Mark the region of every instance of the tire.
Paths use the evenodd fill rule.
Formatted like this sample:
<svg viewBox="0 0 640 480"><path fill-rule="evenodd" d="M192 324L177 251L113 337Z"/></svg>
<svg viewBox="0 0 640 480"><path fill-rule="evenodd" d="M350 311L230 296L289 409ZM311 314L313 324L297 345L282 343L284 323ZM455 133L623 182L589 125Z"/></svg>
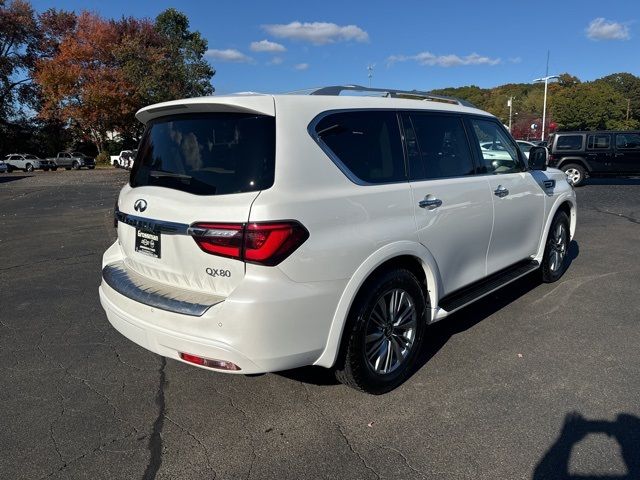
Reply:
<svg viewBox="0 0 640 480"><path fill-rule="evenodd" d="M586 178L586 172L583 166L579 164L572 163L561 166L561 170L567 175L567 180L572 186L577 187L583 185Z"/></svg>
<svg viewBox="0 0 640 480"><path fill-rule="evenodd" d="M541 268L541 276L544 283L552 283L558 280L564 273L568 267L567 256L569 246L570 224L568 216L565 212L561 211L556 213L551 225L547 238Z"/></svg>
<svg viewBox="0 0 640 480"><path fill-rule="evenodd" d="M87 167L90 171L91 170L95 169L95 166L89 166Z"/></svg>
<svg viewBox="0 0 640 480"><path fill-rule="evenodd" d="M47 167L43 167L43 171L46 172L50 171L49 170L49 168Z"/></svg>
<svg viewBox="0 0 640 480"><path fill-rule="evenodd" d="M7 165L7 173L12 173L13 171L13 167L11 165Z"/></svg>
<svg viewBox="0 0 640 480"><path fill-rule="evenodd" d="M58 167L56 166L52 167L51 170L55 172L56 170L57 172Z"/></svg>
<svg viewBox="0 0 640 480"><path fill-rule="evenodd" d="M71 170L71 167L65 167L65 170Z"/></svg>
<svg viewBox="0 0 640 480"><path fill-rule="evenodd" d="M350 311L343 336L342 347L335 370L335 376L339 382L361 391L372 394L382 394L394 389L405 381L412 372L422 343L426 324L424 317L426 303L424 293L420 283L414 274L404 268L381 273L364 284ZM398 305L391 319L389 313L391 304Z"/></svg>
<svg viewBox="0 0 640 480"><path fill-rule="evenodd" d="M80 170L81 167L80 166L79 162L75 161L73 161L72 166L73 169L76 170Z"/></svg>
<svg viewBox="0 0 640 480"><path fill-rule="evenodd" d="M34 168L32 164L28 163L27 163L25 167L24 171L29 173L33 172Z"/></svg>

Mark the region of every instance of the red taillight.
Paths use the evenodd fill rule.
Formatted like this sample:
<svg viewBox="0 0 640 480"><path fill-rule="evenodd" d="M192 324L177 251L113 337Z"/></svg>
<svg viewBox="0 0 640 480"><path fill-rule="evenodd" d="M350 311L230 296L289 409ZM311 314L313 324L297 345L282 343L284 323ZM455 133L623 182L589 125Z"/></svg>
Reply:
<svg viewBox="0 0 640 480"><path fill-rule="evenodd" d="M283 221L281 222L260 222L245 224L230 224L196 223L190 228L190 232L199 247L207 253L236 259L248 262L269 266L274 266L280 263L304 243L309 236L309 232L297 221Z"/></svg>
<svg viewBox="0 0 640 480"><path fill-rule="evenodd" d="M199 223L191 227L190 231L195 241L202 250L208 253L224 257L237 258L241 257L244 229L242 224L225 224Z"/></svg>

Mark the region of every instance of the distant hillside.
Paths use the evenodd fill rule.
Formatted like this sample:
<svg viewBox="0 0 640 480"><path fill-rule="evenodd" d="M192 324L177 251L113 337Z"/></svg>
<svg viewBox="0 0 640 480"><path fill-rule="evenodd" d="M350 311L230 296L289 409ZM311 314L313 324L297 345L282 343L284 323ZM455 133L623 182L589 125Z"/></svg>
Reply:
<svg viewBox="0 0 640 480"><path fill-rule="evenodd" d="M633 129L640 129L640 78L630 73L616 73L590 82L582 82L576 77L567 73L560 75L558 82L550 83L547 100L547 125L558 130ZM485 90L476 86L467 86L434 90L433 93L457 97L469 101L481 109L489 111L508 125L509 112L508 99L513 96L513 104L512 133L518 138L537 138L540 134L540 129L532 130L530 126L534 123L541 127L544 89L544 84L507 84Z"/></svg>

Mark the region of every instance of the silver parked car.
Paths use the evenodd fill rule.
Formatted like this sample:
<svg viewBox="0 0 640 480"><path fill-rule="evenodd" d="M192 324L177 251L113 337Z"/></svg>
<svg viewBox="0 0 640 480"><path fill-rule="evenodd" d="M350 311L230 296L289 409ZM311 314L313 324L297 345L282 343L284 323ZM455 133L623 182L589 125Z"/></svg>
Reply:
<svg viewBox="0 0 640 480"><path fill-rule="evenodd" d="M73 169L78 170L84 167L91 169L95 169L95 159L92 158L80 152L59 152L56 157L51 157L47 159L58 167L63 167L67 170Z"/></svg>
<svg viewBox="0 0 640 480"><path fill-rule="evenodd" d="M14 170L22 170L25 172L31 172L37 169L41 169L45 171L52 170L56 170L57 166L48 160L44 160L32 154L8 154L4 161L7 165L8 171L10 173Z"/></svg>

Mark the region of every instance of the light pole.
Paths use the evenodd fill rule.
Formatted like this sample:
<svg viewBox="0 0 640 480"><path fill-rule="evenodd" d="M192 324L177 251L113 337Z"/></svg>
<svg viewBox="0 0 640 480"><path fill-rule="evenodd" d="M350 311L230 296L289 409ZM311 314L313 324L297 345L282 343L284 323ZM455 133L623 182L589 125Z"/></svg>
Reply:
<svg viewBox="0 0 640 480"><path fill-rule="evenodd" d="M546 110L548 85L548 82L553 79L557 79L560 77L557 75L547 75L547 76L533 80L533 83L539 83L544 82L545 87L544 88L543 114L542 122L541 141L544 141L545 135Z"/></svg>
<svg viewBox="0 0 640 480"><path fill-rule="evenodd" d="M509 131L511 134L512 130L512 111L513 101L514 97L512 95L508 100L507 105L509 108Z"/></svg>

